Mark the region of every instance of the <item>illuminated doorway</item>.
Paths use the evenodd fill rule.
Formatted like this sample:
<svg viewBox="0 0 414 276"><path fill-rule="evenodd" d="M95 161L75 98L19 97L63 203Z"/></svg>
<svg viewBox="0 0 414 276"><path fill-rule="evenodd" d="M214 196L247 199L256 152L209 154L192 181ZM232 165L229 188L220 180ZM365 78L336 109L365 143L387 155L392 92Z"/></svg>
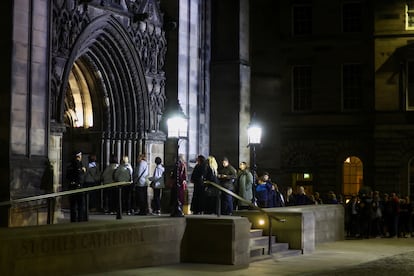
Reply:
<svg viewBox="0 0 414 276"><path fill-rule="evenodd" d="M84 153L82 162L87 166L87 155L92 154L96 155L101 167L104 163L101 156L102 120L101 114L104 107L102 99L104 97L96 87L100 87L100 79L93 76L95 71L90 70L90 65L78 58L74 63L68 75L68 81L64 103L64 122L66 130L63 136L63 141L62 145L63 155L62 159L67 166L75 151L81 151Z"/></svg>
<svg viewBox="0 0 414 276"><path fill-rule="evenodd" d="M354 156L348 156L343 163L343 194L346 196L357 194L363 185L363 163L358 157Z"/></svg>
<svg viewBox="0 0 414 276"><path fill-rule="evenodd" d="M69 75L68 86L65 99L65 122L68 127L83 128L87 129L88 128L93 127L93 109L92 102L89 89L90 85L88 85L87 78L86 74L81 70L79 65L75 62L71 71Z"/></svg>

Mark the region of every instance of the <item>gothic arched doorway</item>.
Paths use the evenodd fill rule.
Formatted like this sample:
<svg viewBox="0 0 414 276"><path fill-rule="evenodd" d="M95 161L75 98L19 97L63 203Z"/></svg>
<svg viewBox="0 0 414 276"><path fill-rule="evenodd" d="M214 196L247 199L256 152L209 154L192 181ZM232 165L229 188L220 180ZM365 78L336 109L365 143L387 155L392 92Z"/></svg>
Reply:
<svg viewBox="0 0 414 276"><path fill-rule="evenodd" d="M88 25L80 36L84 40L79 40L67 63L64 76L67 80L63 96L64 121L66 129L63 139L62 160L70 158L72 152L79 151L89 154L95 154L103 168L108 162L111 154L117 155L119 161L123 155L129 156L132 164L134 165L135 158L142 150L142 140L145 133L150 127L149 98L146 80L138 53L131 48L132 42L128 38L124 30L114 18L106 16L94 21Z"/></svg>
<svg viewBox="0 0 414 276"><path fill-rule="evenodd" d="M165 95L165 74L162 69L164 63L166 47L165 32L161 29L163 25L158 5L149 5L150 1L131 4L140 6L116 6L121 10L147 13L148 17L140 19L145 21L130 20L128 13L119 14L101 7L64 3L60 6L54 6L53 44L51 110L51 118L56 124L51 135L57 142L52 145L53 159L62 161L60 171L64 183L66 165L73 151L82 151L87 155L92 153L96 155L102 169L107 165L111 154L115 154L119 160L126 154L134 167L138 153L145 152L152 160L151 155L163 156L165 136L159 129L161 116L164 109Z"/></svg>

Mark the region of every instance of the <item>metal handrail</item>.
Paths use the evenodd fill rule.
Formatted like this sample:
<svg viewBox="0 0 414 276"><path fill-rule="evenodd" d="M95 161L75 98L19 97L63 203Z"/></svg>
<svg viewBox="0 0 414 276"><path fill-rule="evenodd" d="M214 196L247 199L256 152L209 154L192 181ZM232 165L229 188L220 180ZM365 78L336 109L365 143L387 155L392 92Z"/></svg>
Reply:
<svg viewBox="0 0 414 276"><path fill-rule="evenodd" d="M10 206L27 202L45 199L49 200L48 201L48 225L51 221L51 204L52 204L51 200L61 196L71 195L75 194L88 192L91 191L104 189L114 187L119 187L119 204L116 218L121 220L122 216L121 196L121 190L122 186L129 185L133 182L114 182L111 183L93 186L89 187L70 190L39 195L22 198L14 199L7 201L0 202L0 206Z"/></svg>
<svg viewBox="0 0 414 276"><path fill-rule="evenodd" d="M246 198L241 197L237 194L225 188L214 182L209 181L205 180L204 183L212 186L223 192L224 192L245 203L249 205L250 207L263 213L268 216L269 233L268 238L269 236L268 245L268 255L272 255L272 250L271 246L272 242L272 224L271 219L274 219L279 222L286 222L286 219L280 218L276 216L257 206L250 201L245 199ZM218 215L219 217L220 213L218 210Z"/></svg>

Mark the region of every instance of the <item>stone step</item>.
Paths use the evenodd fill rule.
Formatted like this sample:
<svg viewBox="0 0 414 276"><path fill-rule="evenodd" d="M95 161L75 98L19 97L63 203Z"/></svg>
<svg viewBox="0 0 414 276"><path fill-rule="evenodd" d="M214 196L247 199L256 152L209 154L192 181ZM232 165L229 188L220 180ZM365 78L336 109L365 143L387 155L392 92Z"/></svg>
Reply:
<svg viewBox="0 0 414 276"><path fill-rule="evenodd" d="M261 256L265 255L265 248L261 246L251 246L250 249L250 255L251 259L253 257Z"/></svg>
<svg viewBox="0 0 414 276"><path fill-rule="evenodd" d="M298 249L289 249L287 250L274 253L272 253L273 258L276 259L284 258L285 257L298 256L302 255L302 251Z"/></svg>
<svg viewBox="0 0 414 276"><path fill-rule="evenodd" d="M270 256L268 253L268 248L266 247L262 247L258 246L250 248L250 262L253 262L267 259L271 258L276 259L278 259L286 257L297 256L302 255L302 250L288 249L288 244L284 243L275 243L272 247L272 253Z"/></svg>
<svg viewBox="0 0 414 276"><path fill-rule="evenodd" d="M262 237L263 235L263 229L250 229L250 237Z"/></svg>
<svg viewBox="0 0 414 276"><path fill-rule="evenodd" d="M269 243L269 237L267 236L262 236L260 237L256 237L250 238L250 246L265 246L267 247ZM275 243L275 236L271 236L271 242L272 244Z"/></svg>
<svg viewBox="0 0 414 276"><path fill-rule="evenodd" d="M250 258L250 263L260 261L271 259L274 257L271 255L266 254L264 255L254 256Z"/></svg>
<svg viewBox="0 0 414 276"><path fill-rule="evenodd" d="M297 256L302 254L302 250L297 250L289 249L289 243L280 243L276 242L276 237L272 235L271 240L272 254L270 255L268 254L269 236L263 236L263 229L251 229L250 234L251 238L250 239L250 262L254 262L268 259L272 258L277 259L292 256Z"/></svg>

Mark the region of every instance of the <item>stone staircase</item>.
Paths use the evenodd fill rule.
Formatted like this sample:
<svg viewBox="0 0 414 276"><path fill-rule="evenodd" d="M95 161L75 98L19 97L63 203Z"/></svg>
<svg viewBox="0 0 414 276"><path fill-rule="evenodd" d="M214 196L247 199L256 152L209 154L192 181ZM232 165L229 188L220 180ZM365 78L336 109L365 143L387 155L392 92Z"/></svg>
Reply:
<svg viewBox="0 0 414 276"><path fill-rule="evenodd" d="M280 243L276 242L276 237L271 235L271 241L272 253L270 256L268 253L269 236L263 236L263 229L250 229L250 262L253 262L272 258L277 259L290 256L294 256L301 255L303 251L299 250L289 249L289 243Z"/></svg>

